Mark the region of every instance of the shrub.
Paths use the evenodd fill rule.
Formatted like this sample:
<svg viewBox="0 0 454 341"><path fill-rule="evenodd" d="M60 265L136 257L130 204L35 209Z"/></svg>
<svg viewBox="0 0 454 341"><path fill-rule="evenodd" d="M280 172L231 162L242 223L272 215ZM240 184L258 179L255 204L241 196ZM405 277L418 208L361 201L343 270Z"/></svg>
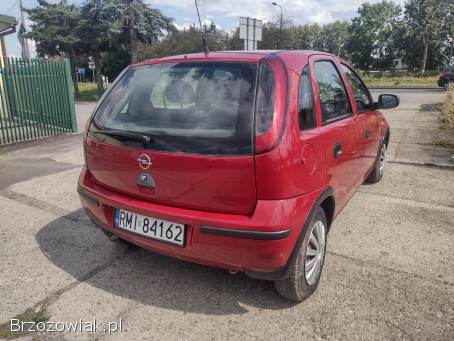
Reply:
<svg viewBox="0 0 454 341"><path fill-rule="evenodd" d="M452 85L451 85L447 93L446 101L442 107L441 112L441 120L444 126L448 128L454 128L454 86Z"/></svg>

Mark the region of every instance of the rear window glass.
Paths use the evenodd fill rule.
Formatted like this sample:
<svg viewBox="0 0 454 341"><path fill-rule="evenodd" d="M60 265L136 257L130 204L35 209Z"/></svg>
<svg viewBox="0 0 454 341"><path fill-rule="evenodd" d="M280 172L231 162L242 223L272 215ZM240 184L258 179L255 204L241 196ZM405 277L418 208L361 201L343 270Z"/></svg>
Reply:
<svg viewBox="0 0 454 341"><path fill-rule="evenodd" d="M253 63L204 62L200 63L185 62L159 64L130 68L105 99L93 119L94 129L102 131L115 130L143 134L151 137L151 141L145 148L167 151L201 154L230 154L235 155L252 154L252 129L256 79L258 66ZM109 141L123 145L141 147L137 141L119 138L113 142L110 136Z"/></svg>

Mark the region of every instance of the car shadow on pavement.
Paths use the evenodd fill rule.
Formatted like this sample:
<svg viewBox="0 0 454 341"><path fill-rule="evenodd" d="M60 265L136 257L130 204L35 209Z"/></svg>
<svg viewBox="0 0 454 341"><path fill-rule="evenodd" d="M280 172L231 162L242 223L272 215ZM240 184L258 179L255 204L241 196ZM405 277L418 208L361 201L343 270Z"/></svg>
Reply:
<svg viewBox="0 0 454 341"><path fill-rule="evenodd" d="M127 299L134 300L142 304L156 306L163 308L210 315L241 314L248 312L247 305L262 309L285 309L296 304L283 299L277 294L271 281L263 281L250 278L242 274L232 275L223 270L182 261L141 249L132 248L122 243L113 243L97 228L87 220L82 210L77 210L46 225L37 233L36 238L42 251L51 262L78 280L99 289Z"/></svg>
<svg viewBox="0 0 454 341"><path fill-rule="evenodd" d="M420 110L422 111L426 111L430 112L435 111L440 111L444 103L431 103L427 104L421 104L420 106Z"/></svg>

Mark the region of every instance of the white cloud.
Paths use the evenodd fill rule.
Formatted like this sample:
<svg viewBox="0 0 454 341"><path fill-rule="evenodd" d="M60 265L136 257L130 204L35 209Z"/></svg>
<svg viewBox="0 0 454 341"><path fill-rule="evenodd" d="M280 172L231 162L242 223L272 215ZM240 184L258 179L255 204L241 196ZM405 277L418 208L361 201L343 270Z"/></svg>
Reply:
<svg viewBox="0 0 454 341"><path fill-rule="evenodd" d="M294 24L315 23L321 24L333 21L337 19L332 13L355 11L364 0L346 0L348 1L332 0L321 1L315 0L281 0L277 2L282 6L284 17L292 20ZM271 4L272 0L199 0L199 9L203 18L208 18L212 19L216 22L216 18L223 17L235 17L246 16L253 17L267 21L275 19L280 16L280 8ZM196 18L194 0L148 0L149 3L157 7L172 7L187 14L194 13L194 18ZM399 0L401 3L405 0Z"/></svg>
<svg viewBox="0 0 454 341"><path fill-rule="evenodd" d="M186 30L190 28L194 23L184 23L182 24L174 23L174 26L180 31Z"/></svg>
<svg viewBox="0 0 454 341"><path fill-rule="evenodd" d="M315 23L324 24L351 15L352 12L356 12L359 6L364 2L376 3L382 0L276 0L283 8L283 14L286 19L290 19L295 24ZM229 20L242 16L254 17L265 21L276 20L280 14L280 8L271 4L272 0L198 0L199 8L202 18L208 18L214 20L215 22ZM194 0L146 0L155 7L162 8L171 7L187 16L193 14L193 21L196 22L196 14ZM406 0L394 0L395 3L403 5ZM184 20L189 23L192 20Z"/></svg>
<svg viewBox="0 0 454 341"><path fill-rule="evenodd" d="M371 3L375 3L383 1L381 0L349 0L345 1L333 0L322 0L322 6L329 8L330 11L339 13L346 12L356 12L361 5L366 2ZM406 0L391 0L396 4L403 6L405 1Z"/></svg>
<svg viewBox="0 0 454 341"><path fill-rule="evenodd" d="M180 31L187 30L192 26L196 25L197 28L199 28L199 23L197 22L193 22L191 23L174 23L174 26ZM207 25L207 26L211 25L212 21L211 19L204 19L206 20L202 20L202 25ZM215 23L217 30L223 30L222 26L219 25Z"/></svg>
<svg viewBox="0 0 454 341"><path fill-rule="evenodd" d="M213 16L206 16L207 18L203 20L202 21L202 25L206 25L209 26L214 22ZM216 27L217 30L221 30L223 29L222 26L221 26L216 23L214 23Z"/></svg>

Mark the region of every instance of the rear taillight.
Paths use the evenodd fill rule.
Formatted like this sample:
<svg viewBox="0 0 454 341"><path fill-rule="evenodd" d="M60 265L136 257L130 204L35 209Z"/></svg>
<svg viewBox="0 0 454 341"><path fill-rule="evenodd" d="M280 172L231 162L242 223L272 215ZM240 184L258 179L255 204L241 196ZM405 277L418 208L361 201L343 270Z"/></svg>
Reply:
<svg viewBox="0 0 454 341"><path fill-rule="evenodd" d="M273 120L274 116L275 81L274 75L272 71L270 66L266 64L262 64L260 67L258 89L257 97L256 118L255 134L258 136L262 135L268 131Z"/></svg>
<svg viewBox="0 0 454 341"><path fill-rule="evenodd" d="M278 56L273 55L264 59L260 66L259 76L257 88L257 98L255 114L255 154L260 154L272 150L281 141L283 129L285 121L287 94L287 76L285 66Z"/></svg>
<svg viewBox="0 0 454 341"><path fill-rule="evenodd" d="M84 137L83 138L83 150L84 164L87 168L86 153L87 143L88 131L90 127L91 121L91 119L88 119L86 123L84 129L84 134L83 132Z"/></svg>
<svg viewBox="0 0 454 341"><path fill-rule="evenodd" d="M87 166L87 159L86 155L87 141L86 142L87 138L87 135L84 135L83 146L83 150L84 164L86 168Z"/></svg>

